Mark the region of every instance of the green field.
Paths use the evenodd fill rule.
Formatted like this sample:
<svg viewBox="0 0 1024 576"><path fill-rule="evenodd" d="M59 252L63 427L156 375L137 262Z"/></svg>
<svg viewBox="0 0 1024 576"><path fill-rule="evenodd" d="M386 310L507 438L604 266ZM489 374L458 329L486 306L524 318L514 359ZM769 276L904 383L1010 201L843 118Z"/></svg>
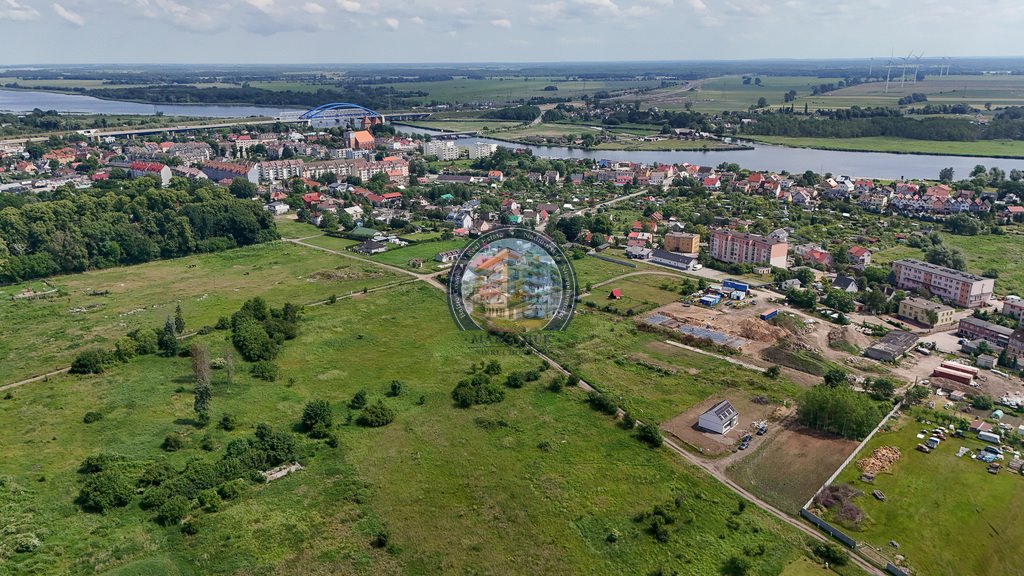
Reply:
<svg viewBox="0 0 1024 576"><path fill-rule="evenodd" d="M0 402L0 443L5 449L0 465L0 515L9 529L36 535L42 542L35 552L13 554L3 562L6 573L331 574L543 573L646 574L660 567L689 574L716 574L731 556L749 555L754 574L777 574L800 557L804 538L748 505L744 511L733 494L664 451L651 450L583 404L579 392L548 393L539 383L507 392L504 403L465 409L454 409L448 393L481 352L449 322L442 292L418 283L306 310L298 340L286 343L278 360L285 377L275 383L253 381L243 368L230 386L216 371L212 412L233 414L241 424L234 432L193 428L188 359L140 358L100 376L57 378L16 389L14 397ZM85 456L102 451L120 453L140 462L165 458L179 467L192 458L215 458L230 440L249 435L258 421L286 429L298 422L304 403L315 398L329 399L334 409L339 448L303 439L305 470L264 486L250 485L243 495L214 513L192 512L198 534L185 537L177 527L161 528L135 502L104 515L81 513L73 503L80 481L75 469ZM403 394L385 401L397 411L397 421L382 429L365 429L345 424L345 404L357 389L368 390L371 401L381 398L391 379L404 381ZM668 543L659 545L633 517L666 502L678 508ZM507 371L538 365L536 358L511 351L497 358ZM184 436L185 449L168 455L157 447L168 432ZM383 529L390 535L386 549L371 548L371 536ZM82 415L92 409L105 417L92 425L82 424ZM215 357L223 344L224 332L208 335ZM205 433L213 443L213 455L197 448ZM285 297L271 293L269 303L280 306Z"/></svg>
<svg viewBox="0 0 1024 576"><path fill-rule="evenodd" d="M0 338L0 385L68 366L79 351L90 346L111 347L116 339L137 328L161 326L179 303L188 319L188 330L215 324L218 318L252 296L273 294L277 298L309 303L406 278L380 268L309 248L282 243L274 243L223 252L57 277L50 281L62 291L58 298L34 300L11 300L10 296L24 290L23 284L0 287L0 322L7 336Z"/></svg>
<svg viewBox="0 0 1024 576"><path fill-rule="evenodd" d="M896 106L899 98L915 93L924 93L928 98L928 102L934 104L948 104L967 103L983 111L985 103L991 103L996 108L1007 106L1019 106L1024 104L1024 80L1019 75L991 76L974 75L970 76L949 76L943 77L929 76L920 83L907 82L901 88L899 81L891 82L886 93L885 81L866 83L834 91L826 95L797 100L796 107L806 101L811 109L849 107L855 105L862 106Z"/></svg>
<svg viewBox="0 0 1024 576"><path fill-rule="evenodd" d="M496 120L473 119L475 120L457 121L417 121L412 123L417 127L435 130L452 131L452 132L471 131L499 130L521 125L521 122L512 122Z"/></svg>
<svg viewBox="0 0 1024 576"><path fill-rule="evenodd" d="M1024 505L1024 478L1005 470L996 476L986 473L984 464L967 456L956 458L954 453L961 445L978 452L985 444L973 438L951 438L930 454L924 454L913 449L921 441L916 436L920 429L931 428L906 417L899 422L897 431L878 433L858 457L863 457L879 446L897 446L903 454L891 473L878 474L872 486L859 481L860 471L851 465L840 474L836 483L849 483L867 494L855 499L868 518L862 531L851 531L851 536L888 551L889 555L902 554L916 573L939 576L948 575L1018 573L1018 560L1006 551L1020 549L1024 544L1024 531L1020 527ZM882 503L869 496L872 489L880 489L887 497ZM896 553L887 543L893 539L901 545Z"/></svg>
<svg viewBox="0 0 1024 576"><path fill-rule="evenodd" d="M620 279L593 289L593 293L583 299L583 303L592 302L599 308L610 305L622 313L632 310L639 314L680 299L678 288L680 284L678 278L656 275L643 275ZM615 289L621 290L621 297L617 300L610 298L610 292ZM670 286L674 290L665 290L661 288L662 284Z"/></svg>
<svg viewBox="0 0 1024 576"><path fill-rule="evenodd" d="M421 105L435 100L454 103L462 103L478 101L486 101L501 103L538 97L576 97L601 91L614 91L649 87L659 85L657 80L604 81L586 80L565 81L554 78L528 78L518 77L475 79L457 77L451 80L386 84L381 86L389 86L400 91L426 91L429 95L419 99ZM558 86L558 91L545 91L544 88L550 85Z"/></svg>
<svg viewBox="0 0 1024 576"><path fill-rule="evenodd" d="M290 215L286 215L275 219L275 226L282 238L290 238L292 239L305 238L322 234L324 232L314 225L304 222L300 222Z"/></svg>
<svg viewBox="0 0 1024 576"><path fill-rule="evenodd" d="M753 81L748 85L744 85L742 76L730 76L703 80L698 89L686 90L677 87L655 90L643 96L644 102L643 107L656 106L665 109L680 109L689 103L694 110L704 112L716 112L738 110L746 110L757 103L760 98L765 98L770 106L783 104L785 93L794 89L801 97L809 94L812 86L824 83L839 82L840 78L820 78L804 76L786 77L761 76L762 86L756 86Z"/></svg>
<svg viewBox="0 0 1024 576"><path fill-rule="evenodd" d="M589 256L582 259L572 261L572 265L576 275L577 281L580 291L584 291L589 284L595 284L620 276L645 269L639 267L635 268L610 262ZM623 257L622 261L626 261Z"/></svg>
<svg viewBox="0 0 1024 576"><path fill-rule="evenodd" d="M830 138L807 138L749 135L744 138L766 143L790 147L875 152L885 152L909 154L939 154L943 155L997 157L1024 158L1024 141L990 140L983 140L972 142L935 141L888 137L871 137L842 139Z"/></svg>
<svg viewBox="0 0 1024 576"><path fill-rule="evenodd" d="M424 242L419 244L412 244L406 247L390 249L386 252L372 256L373 260L413 270L428 272L437 268L438 263L433 260L436 253L463 248L466 244L465 240L455 239L447 241ZM415 269L409 264L412 259L420 259L423 263L423 268Z"/></svg>

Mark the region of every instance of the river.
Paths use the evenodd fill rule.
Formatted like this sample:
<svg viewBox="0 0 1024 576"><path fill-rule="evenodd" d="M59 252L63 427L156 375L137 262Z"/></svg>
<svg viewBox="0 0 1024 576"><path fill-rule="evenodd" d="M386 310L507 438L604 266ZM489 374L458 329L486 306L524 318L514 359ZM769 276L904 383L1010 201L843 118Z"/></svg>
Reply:
<svg viewBox="0 0 1024 576"><path fill-rule="evenodd" d="M552 158L586 158L601 160L670 164L686 163L716 166L724 162L739 164L744 169L764 171L786 171L797 174L810 170L817 172L856 177L886 179L936 179L942 168L953 167L956 177L967 177L976 165L997 166L1008 173L1012 168L1024 169L1024 159L902 154L822 150L798 148L752 143L753 150L689 151L637 151L591 150L553 146L534 146L517 144L479 137L459 139L462 144L485 142L512 148L529 148L536 156ZM441 132L407 126L399 126L399 132L434 135Z"/></svg>
<svg viewBox="0 0 1024 576"><path fill-rule="evenodd" d="M242 118L252 116L278 116L286 107L274 107L243 105L171 104L153 104L101 99L78 94L67 94L39 91L0 89L0 111L20 113L30 112L37 108L45 111L52 110L63 113L90 114L155 115L161 113L167 116L184 116L208 118Z"/></svg>
<svg viewBox="0 0 1024 576"><path fill-rule="evenodd" d="M857 177L888 179L935 179L942 168L953 167L958 178L968 176L975 165L998 166L1008 173L1012 168L1024 169L1024 160L984 157L920 155L804 149L753 143L751 150L696 151L636 151L590 150L552 146L529 146L476 137L460 140L463 144L481 141L510 147L531 149L536 156L555 158L587 158L602 160L671 164L688 163L717 166L723 162L735 163L749 170L801 172L808 170ZM0 90L0 111L27 112L37 108L65 113L112 114L185 116L215 118L241 118L251 116L278 116L285 108L260 106L150 104L100 99L83 95L24 90ZM437 131L401 126L400 130L407 133L438 134Z"/></svg>

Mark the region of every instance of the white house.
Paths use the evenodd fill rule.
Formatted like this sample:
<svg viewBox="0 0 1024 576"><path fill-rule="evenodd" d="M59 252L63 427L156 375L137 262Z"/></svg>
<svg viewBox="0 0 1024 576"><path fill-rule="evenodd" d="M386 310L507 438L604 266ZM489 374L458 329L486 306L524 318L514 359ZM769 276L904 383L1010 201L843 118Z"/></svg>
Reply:
<svg viewBox="0 0 1024 576"><path fill-rule="evenodd" d="M739 420L738 413L728 400L723 400L701 415L698 422L699 427L705 430L721 434L726 434L737 425Z"/></svg>
<svg viewBox="0 0 1024 576"><path fill-rule="evenodd" d="M276 215L282 215L287 213L290 209L289 205L280 201L275 202L271 203L265 205L265 209L270 212Z"/></svg>

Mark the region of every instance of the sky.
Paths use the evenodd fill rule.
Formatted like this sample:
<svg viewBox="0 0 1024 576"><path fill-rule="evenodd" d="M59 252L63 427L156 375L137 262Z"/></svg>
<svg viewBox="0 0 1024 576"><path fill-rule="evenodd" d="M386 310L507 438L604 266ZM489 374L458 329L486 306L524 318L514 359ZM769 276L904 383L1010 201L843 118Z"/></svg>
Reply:
<svg viewBox="0 0 1024 576"><path fill-rule="evenodd" d="M1024 0L381 0L12 0L0 0L0 64L141 63L262 63L310 64L325 63L515 62L887 57L891 53L923 52L926 56L1020 56L1024 51L1015 40L1024 21Z"/></svg>

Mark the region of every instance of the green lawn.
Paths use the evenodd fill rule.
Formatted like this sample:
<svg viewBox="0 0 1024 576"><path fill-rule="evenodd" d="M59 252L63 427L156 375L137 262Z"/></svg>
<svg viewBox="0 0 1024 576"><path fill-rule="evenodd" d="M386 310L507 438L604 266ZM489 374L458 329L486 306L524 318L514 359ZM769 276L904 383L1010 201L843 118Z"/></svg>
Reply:
<svg viewBox="0 0 1024 576"><path fill-rule="evenodd" d="M228 251L52 278L51 282L62 290L62 296L51 299L12 301L9 296L22 291L23 284L0 287L0 326L4 326L5 337L0 339L0 385L68 366L79 351L91 346L111 347L116 339L137 328L162 326L166 317L174 314L177 304L182 307L189 331L215 324L218 318L252 296L265 295L307 303L396 281L400 276L373 266L309 248L283 243L273 243Z"/></svg>
<svg viewBox="0 0 1024 576"><path fill-rule="evenodd" d="M380 85L392 87L400 91L425 91L429 95L418 100L424 104L434 100L456 103L479 101L491 101L499 104L517 100L527 100L534 97L575 97L604 90L611 91L658 86L658 81L653 80L609 81L581 80L565 81L557 78L517 77L474 79L458 77L451 80L419 82L409 82ZM557 86L558 91L545 91L544 87L551 85Z"/></svg>
<svg viewBox="0 0 1024 576"><path fill-rule="evenodd" d="M361 243L358 241L347 238L342 238L324 235L303 240L304 243L319 247L337 251L342 251Z"/></svg>
<svg viewBox="0 0 1024 576"><path fill-rule="evenodd" d="M909 258L914 259L923 259L923 252L919 249L908 246L904 244L900 244L881 250L872 254L872 265L887 267L892 261Z"/></svg>
<svg viewBox="0 0 1024 576"><path fill-rule="evenodd" d="M656 275L644 275L631 277L618 280L594 289L592 294L583 299L584 306L588 302L593 302L596 307L601 308L611 306L621 313L626 313L629 309L639 314L680 299L678 288L680 284L678 279ZM621 292L621 296L618 300L610 298L610 292L618 288ZM661 288L662 284L670 286L673 290L665 290Z"/></svg>
<svg viewBox="0 0 1024 576"><path fill-rule="evenodd" d="M457 239L447 241L424 242L419 244L412 244L406 247L392 248L390 244L387 252L372 256L374 260L412 270L417 270L408 264L413 259L420 259L424 266L417 271L427 272L437 269L437 263L434 259L436 253L463 248L467 242Z"/></svg>
<svg viewBox="0 0 1024 576"><path fill-rule="evenodd" d="M253 381L241 364L236 382L228 385L216 371L212 411L233 413L240 425L235 431L193 429L189 359L140 358L100 376L65 376L17 389L14 398L0 401L0 444L5 447L0 464L0 517L17 531L35 533L43 542L35 552L15 554L4 562L5 573L146 574L350 574L527 573L646 574L660 567L689 574L716 574L729 557L749 555L754 573L778 574L802 554L804 537L748 505L743 511L735 495L663 450L651 450L589 408L577 391L547 392L539 382L507 393L503 403L466 409L453 408L449 391L482 354L449 320L442 292L418 283L306 310L297 340L286 343L278 360L284 377L274 383ZM76 468L85 456L106 450L145 462L165 457L180 467L190 458L215 458L230 440L249 435L258 421L286 429L298 422L304 403L315 398L329 399L336 417L339 448L303 439L305 470L265 486L250 485L242 497L215 513L193 512L198 531L193 537L158 525L135 502L104 515L81 513L73 503L80 482ZM384 400L397 411L396 421L383 429L365 429L345 424L345 403L360 388L379 400L393 378L404 382L402 395ZM633 517L657 504L669 504L677 518L666 544L658 544ZM537 366L538 359L509 350L497 358L506 370ZM157 447L168 432L184 435L186 448L168 456ZM387 549L372 549L370 536L384 528L390 536ZM103 420L87 426L80 419L89 409L104 413ZM217 356L226 334L217 332L206 337ZM196 447L206 433L215 445L212 456ZM285 298L270 293L269 302L279 306Z"/></svg>
<svg viewBox="0 0 1024 576"><path fill-rule="evenodd" d="M275 225L277 230L283 238L306 238L322 234L322 230L312 224L295 220L293 216L289 215L275 219Z"/></svg>
<svg viewBox="0 0 1024 576"><path fill-rule="evenodd" d="M1004 235L957 236L949 234L942 234L944 244L961 250L966 257L968 271L981 274L990 269L994 268L999 271L999 277L995 282L996 293L1024 295L1024 271L1018 263L1024 261L1024 228L1018 225L1005 228L1008 233Z"/></svg>
<svg viewBox="0 0 1024 576"><path fill-rule="evenodd" d="M688 102L694 110L704 112L717 112L747 109L758 102L759 98L765 98L770 106L784 104L784 94L793 89L801 96L809 95L812 87L819 84L839 81L839 78L821 78L802 76L789 77L775 76L762 76L762 85L758 86L752 80L750 84L744 85L742 76L730 76L703 80L698 90L680 92L678 87L656 90L644 95L644 108L648 105L671 108L681 108Z"/></svg>
<svg viewBox="0 0 1024 576"><path fill-rule="evenodd" d="M972 142L956 142L917 140L891 137L841 138L803 138L748 135L743 137L761 142L792 147L875 152L886 152L920 154L933 154L967 156L984 156L1024 158L1024 142L1004 140L984 140Z"/></svg>
<svg viewBox="0 0 1024 576"><path fill-rule="evenodd" d="M582 292L588 284L596 284L619 276L637 271L641 269L617 264L586 255L583 259L571 261L577 280L577 284ZM626 261L623 257L622 261Z"/></svg>
<svg viewBox="0 0 1024 576"><path fill-rule="evenodd" d="M1004 471L995 476L986 473L984 464L967 456L956 458L954 453L961 445L978 452L985 444L973 438L961 439L951 438L930 454L914 451L915 446L922 440L915 438L920 429L930 427L905 417L896 431L879 433L858 457L863 457L879 446L895 446L901 449L902 457L891 472L878 475L873 486L859 482L860 472L852 465L841 473L836 482L848 482L867 494L855 500L869 518L863 531L851 531L851 536L895 554L887 544L892 539L900 544L899 551L917 573L938 576L948 575L1018 573L1018 561L1009 550L1020 550L1024 544L1024 530L1021 525L1024 515L1024 477ZM880 489L887 497L882 503L869 496L872 489Z"/></svg>

